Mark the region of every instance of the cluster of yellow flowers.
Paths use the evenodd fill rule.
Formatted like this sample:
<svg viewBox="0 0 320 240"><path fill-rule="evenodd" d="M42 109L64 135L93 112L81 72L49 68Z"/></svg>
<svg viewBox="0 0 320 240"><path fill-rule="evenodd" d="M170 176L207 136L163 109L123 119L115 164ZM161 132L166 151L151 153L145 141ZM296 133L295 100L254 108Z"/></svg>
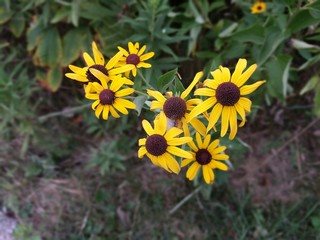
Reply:
<svg viewBox="0 0 320 240"><path fill-rule="evenodd" d="M222 161L229 160L228 155L224 154L226 147L220 145L219 139L215 139L209 134L211 130L217 131L216 124L221 118L220 137L225 136L230 128L229 139L235 139L238 127L244 126L246 119L246 113L251 112L251 101L246 96L254 91L266 81L262 80L250 85L244 85L256 69L257 65L253 64L246 71L247 63L246 59L239 59L232 76L229 69L221 66L217 69L211 72L212 78L206 79L200 87L199 83L203 76L203 72L198 72L189 86L181 93L166 92L164 95L160 92L153 89L147 89L147 94L153 100L150 105L150 111L159 112L153 122L153 126L146 120L141 121L147 137L139 139L138 157L141 158L146 155L151 160L153 164L173 173L178 174L181 168L190 165L185 175L189 180L193 180L201 166L204 180L207 184L214 183L214 169L226 171L229 167ZM116 118L120 117L118 113L128 114L128 110L136 107L134 103L125 98L133 93L134 89L126 85L134 85L129 78L131 72L136 77L137 68L150 68L151 64L144 62L154 56L153 52L145 53L146 45L140 48L138 43L128 43L128 51L120 47L118 53L107 62L106 66L104 58L93 41L92 46L94 60L85 52L83 56L87 66L82 68L71 65L69 67L74 73L66 73L67 77L78 81L85 82L85 97L94 101L92 107L97 117L102 114L102 118L107 120L110 112L112 116ZM183 158L180 165L174 156ZM198 83L198 88L191 94L192 90ZM238 115L242 121L238 126ZM190 150L181 147L186 144ZM192 97L192 95L202 97L198 98Z"/></svg>

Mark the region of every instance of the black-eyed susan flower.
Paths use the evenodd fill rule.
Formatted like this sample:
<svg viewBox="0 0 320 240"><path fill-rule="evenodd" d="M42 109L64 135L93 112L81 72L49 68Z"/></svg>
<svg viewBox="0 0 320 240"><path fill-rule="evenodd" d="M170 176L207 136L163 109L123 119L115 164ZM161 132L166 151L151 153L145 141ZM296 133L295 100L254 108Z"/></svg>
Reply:
<svg viewBox="0 0 320 240"><path fill-rule="evenodd" d="M157 100L151 102L150 110L160 109L163 111L167 118L175 122L175 126L179 127L183 129L185 133L188 129L187 121L189 117L189 113L194 107L202 102L202 100L197 98L186 100L194 86L198 83L200 79L203 75L203 72L198 72L195 76L193 80L187 88L182 92L180 96L173 96L171 92L167 92L166 96L164 96L158 91L151 90L147 90L148 95L153 97ZM194 118L190 120L190 124L200 133L204 136L206 132L206 128L202 122L198 118Z"/></svg>
<svg viewBox="0 0 320 240"><path fill-rule="evenodd" d="M190 181L194 179L199 169L202 168L202 172L204 180L208 184L212 184L215 178L214 174L213 169L219 169L224 171L228 170L228 166L220 161L222 160L226 160L230 157L222 152L226 151L226 146L219 146L219 140L217 139L211 142L211 135L206 135L203 141L202 140L200 134L196 132L196 139L197 145L193 141L188 143L188 144L192 150L191 155L192 153L192 158L185 158L181 164L181 168L191 163L193 164L187 169L186 176Z"/></svg>
<svg viewBox="0 0 320 240"><path fill-rule="evenodd" d="M120 66L124 66L128 64L132 64L135 66L132 70L131 68L132 74L134 76L136 76L137 72L137 68L150 68L152 65L149 63L144 62L154 56L154 52L152 52L144 53L146 49L146 45L143 45L140 49L138 41L134 44L130 41L128 44L128 51L123 48L119 46L118 47L119 50L124 52L124 56L120 58L118 65ZM127 71L127 77L130 72L130 70Z"/></svg>
<svg viewBox="0 0 320 240"><path fill-rule="evenodd" d="M219 118L221 117L221 131L220 133L222 137L225 136L230 126L230 132L229 139L233 139L236 135L238 126L237 121L237 113L239 114L242 120L239 126L242 127L245 123L245 112L251 112L251 101L244 96L249 94L256 90L261 85L266 82L263 80L259 81L253 84L243 86L246 81L248 80L255 70L257 66L256 64L251 65L245 72L243 72L247 65L247 61L244 59L239 59L232 77L228 68L220 66L220 68L210 73L214 79L207 79L204 83L205 88L200 88L195 91L195 95L210 97L197 106L190 112L189 121L195 117L213 107L208 120L207 132L214 127Z"/></svg>
<svg viewBox="0 0 320 240"><path fill-rule="evenodd" d="M175 127L173 127L166 131L167 122L167 118L161 111L159 117L154 120L154 129L151 125L147 120L142 120L142 125L148 136L145 138L139 139L139 144L138 157L141 158L145 155L152 161L152 163L163 168L169 172L173 172L177 175L180 171L180 166L176 159L173 156L173 155L185 158L191 158L192 154L178 147L176 147L192 141L192 137L178 137L183 131Z"/></svg>
<svg viewBox="0 0 320 240"><path fill-rule="evenodd" d="M266 11L266 3L262 1L258 1L254 3L251 8L251 13L254 14L258 14L262 13Z"/></svg>
<svg viewBox="0 0 320 240"><path fill-rule="evenodd" d="M93 58L86 52L83 53L83 58L85 62L86 66L82 68L73 65L69 65L70 70L74 73L66 73L65 76L73 80L74 80L86 83L89 82L100 82L98 78L91 73L90 69L95 69L101 72L107 76L111 80L119 74L129 71L136 66L130 64L120 67L115 67L121 57L123 57L124 52L120 51L116 54L105 64L105 60L103 54L99 50L95 42L92 42L92 46ZM126 84L131 85L134 83L128 80Z"/></svg>
<svg viewBox="0 0 320 240"><path fill-rule="evenodd" d="M109 112L114 118L119 118L120 116L117 111L123 114L128 115L128 109L135 109L136 105L132 102L123 98L134 92L134 88L127 88L121 89L124 83L123 78L120 77L116 78L109 84L105 79L100 79L100 83L96 82L91 83L91 92L86 92L85 97L91 100L95 100L92 105L92 108L95 112L96 117L99 118L102 113L102 119L107 120L109 117Z"/></svg>

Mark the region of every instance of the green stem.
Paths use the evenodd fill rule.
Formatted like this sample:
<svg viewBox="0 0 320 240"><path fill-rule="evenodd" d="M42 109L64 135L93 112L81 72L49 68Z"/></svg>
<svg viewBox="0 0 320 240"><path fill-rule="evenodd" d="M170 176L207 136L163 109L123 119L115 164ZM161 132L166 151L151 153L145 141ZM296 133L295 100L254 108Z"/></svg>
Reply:
<svg viewBox="0 0 320 240"><path fill-rule="evenodd" d="M140 76L143 81L144 81L148 88L154 89L153 86L151 86L149 82L145 79L141 72L141 71L138 70L139 78Z"/></svg>
<svg viewBox="0 0 320 240"><path fill-rule="evenodd" d="M145 93L137 90L133 91L139 95L142 95L148 97L149 97L148 94Z"/></svg>

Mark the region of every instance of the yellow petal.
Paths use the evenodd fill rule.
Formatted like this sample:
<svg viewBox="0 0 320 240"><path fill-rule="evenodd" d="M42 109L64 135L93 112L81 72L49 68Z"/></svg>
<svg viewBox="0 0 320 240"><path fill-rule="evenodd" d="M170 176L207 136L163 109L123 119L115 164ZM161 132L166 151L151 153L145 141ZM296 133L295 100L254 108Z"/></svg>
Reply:
<svg viewBox="0 0 320 240"><path fill-rule="evenodd" d="M196 118L193 118L190 122L190 123L194 128L197 132L198 132L203 136L205 136L206 132L206 128L202 122Z"/></svg>
<svg viewBox="0 0 320 240"><path fill-rule="evenodd" d="M105 81L107 84L110 80L110 78L106 75L97 69L93 68L91 68L89 69L90 73L91 73L98 79L101 81Z"/></svg>
<svg viewBox="0 0 320 240"><path fill-rule="evenodd" d="M175 127L170 128L165 134L164 137L165 137L167 141L172 139L177 136L183 132L182 130Z"/></svg>
<svg viewBox="0 0 320 240"><path fill-rule="evenodd" d="M94 93L87 93L85 96L86 98L91 100L95 100L99 99L99 95Z"/></svg>
<svg viewBox="0 0 320 240"><path fill-rule="evenodd" d="M216 160L228 160L229 158L229 156L225 154L215 154L217 155L213 155L212 158Z"/></svg>
<svg viewBox="0 0 320 240"><path fill-rule="evenodd" d="M247 112L250 112L251 110L251 105L252 103L250 99L244 97L240 97L239 101L238 102L241 107Z"/></svg>
<svg viewBox="0 0 320 240"><path fill-rule="evenodd" d="M145 50L146 49L146 45L143 45L137 53L138 56L141 56Z"/></svg>
<svg viewBox="0 0 320 240"><path fill-rule="evenodd" d="M230 80L230 72L228 68L224 67L220 67L221 73L222 71L223 82L229 82Z"/></svg>
<svg viewBox="0 0 320 240"><path fill-rule="evenodd" d="M141 138L143 139L139 139L138 144L140 146L147 144L146 143L146 138Z"/></svg>
<svg viewBox="0 0 320 240"><path fill-rule="evenodd" d="M189 180L193 180L195 177L200 167L200 164L195 161L189 168L187 171L186 176Z"/></svg>
<svg viewBox="0 0 320 240"><path fill-rule="evenodd" d="M117 92L123 85L124 84L124 80L121 78L116 78L114 79L113 79L110 86L110 90L114 91L112 92Z"/></svg>
<svg viewBox="0 0 320 240"><path fill-rule="evenodd" d="M110 111L111 115L115 118L120 118L120 116L116 111L113 106L110 106Z"/></svg>
<svg viewBox="0 0 320 240"><path fill-rule="evenodd" d="M195 76L193 80L190 84L185 91L182 92L181 97L183 99L185 99L189 94L193 88L199 81L202 76L203 76L203 72L198 72Z"/></svg>
<svg viewBox="0 0 320 240"><path fill-rule="evenodd" d="M138 157L141 158L147 153L147 151L145 147L143 146L144 147L140 147L138 151Z"/></svg>
<svg viewBox="0 0 320 240"><path fill-rule="evenodd" d="M123 66L115 68L114 68L110 70L108 70L109 72L110 77L112 75L116 75L118 74L127 72L135 68L135 66L131 64L128 64Z"/></svg>
<svg viewBox="0 0 320 240"><path fill-rule="evenodd" d="M217 155L222 152L226 150L226 146L221 146L217 148L216 148L212 151L210 152L212 156L213 155Z"/></svg>
<svg viewBox="0 0 320 240"><path fill-rule="evenodd" d="M158 157L152 155L147 152L146 154L149 159L151 160L154 165L159 166L160 166L159 162L158 161Z"/></svg>
<svg viewBox="0 0 320 240"><path fill-rule="evenodd" d="M140 57L140 61L145 61L149 59L154 56L154 52L150 52L148 53L147 53L143 55Z"/></svg>
<svg viewBox="0 0 320 240"><path fill-rule="evenodd" d="M134 91L134 89L132 88L125 88L127 89L123 89L119 91L118 90L115 94L115 97L122 97L127 96L133 93Z"/></svg>
<svg viewBox="0 0 320 240"><path fill-rule="evenodd" d="M214 89L215 91L220 84L218 83L220 82L210 79L206 79L208 80L205 80L203 84L204 84L205 87L208 87Z"/></svg>
<svg viewBox="0 0 320 240"><path fill-rule="evenodd" d="M96 109L95 112L96 117L99 118L99 116L100 116L103 109L103 105L99 104Z"/></svg>
<svg viewBox="0 0 320 240"><path fill-rule="evenodd" d="M84 76L86 76L87 68L85 67L86 68L82 68L72 65L70 65L68 66L70 70L77 74Z"/></svg>
<svg viewBox="0 0 320 240"><path fill-rule="evenodd" d="M188 122L189 122L194 118L200 114L206 111L216 103L216 98L214 97L210 97L212 98L209 98L197 106L192 110L188 116L187 121Z"/></svg>
<svg viewBox="0 0 320 240"><path fill-rule="evenodd" d="M104 65L105 61L104 62L104 58L101 52L99 51L97 46L95 42L92 42L92 49L94 57L94 60L96 64Z"/></svg>
<svg viewBox="0 0 320 240"><path fill-rule="evenodd" d="M100 102L99 98L98 100L95 101L92 105L92 109L95 110L95 109Z"/></svg>
<svg viewBox="0 0 320 240"><path fill-rule="evenodd" d="M211 72L212 77L213 75L214 81L218 84L220 84L224 82L223 79L224 79L222 73L220 69L216 69L216 70Z"/></svg>
<svg viewBox="0 0 320 240"><path fill-rule="evenodd" d="M176 156L177 156L185 158L192 158L192 154L189 152L177 147L173 146L168 146L167 149L168 152Z"/></svg>
<svg viewBox="0 0 320 240"><path fill-rule="evenodd" d="M102 114L102 118L105 120L107 120L109 116L109 106L108 105L104 105L104 106Z"/></svg>
<svg viewBox="0 0 320 240"><path fill-rule="evenodd" d="M135 66L138 68L150 68L153 66L149 63L144 62L140 62Z"/></svg>
<svg viewBox="0 0 320 240"><path fill-rule="evenodd" d="M204 179L207 184L211 184L212 183L211 180L211 175L209 171L211 171L213 170L206 165L203 165L202 167L202 171Z"/></svg>
<svg viewBox="0 0 320 240"><path fill-rule="evenodd" d="M150 110L160 109L164 108L163 107L164 102L160 102L155 100L156 101L152 101L151 103Z"/></svg>
<svg viewBox="0 0 320 240"><path fill-rule="evenodd" d="M121 51L120 51L112 57L108 62L106 65L106 69L108 70L113 68L119 61L122 56L123 56L123 52Z"/></svg>
<svg viewBox="0 0 320 240"><path fill-rule="evenodd" d="M207 149L211 154L212 156L213 152L218 145L219 144L219 140L217 139L212 142L210 144Z"/></svg>
<svg viewBox="0 0 320 240"><path fill-rule="evenodd" d="M207 149L207 148L209 144L211 139L211 135L209 133L205 138L203 142L203 148L206 149Z"/></svg>
<svg viewBox="0 0 320 240"><path fill-rule="evenodd" d="M192 141L192 138L190 137L181 137L179 138L173 138L169 140L167 140L167 144L173 146L177 146L185 144Z"/></svg>
<svg viewBox="0 0 320 240"><path fill-rule="evenodd" d="M252 65L239 77L235 83L238 87L241 87L251 76L255 70L256 70L257 66L258 65L254 64Z"/></svg>
<svg viewBox="0 0 320 240"><path fill-rule="evenodd" d="M143 120L142 123L143 128L146 132L148 135L149 136L150 136L154 134L154 130L151 125L147 120Z"/></svg>
<svg viewBox="0 0 320 240"><path fill-rule="evenodd" d="M182 167L184 167L193 161L195 160L193 159L184 159L183 161L182 159L181 166Z"/></svg>
<svg viewBox="0 0 320 240"><path fill-rule="evenodd" d="M209 121L207 128L207 132L214 127L215 127L216 122L217 122L221 115L223 107L220 103L217 103L213 108L210 114L210 116L208 121Z"/></svg>
<svg viewBox="0 0 320 240"><path fill-rule="evenodd" d="M117 97L115 101L116 101L124 107L130 109L135 109L136 107L136 105L132 102L126 99L118 98Z"/></svg>
<svg viewBox="0 0 320 240"><path fill-rule="evenodd" d="M195 95L206 96L210 97L214 97L216 92L215 90L207 88L200 88L195 91Z"/></svg>
<svg viewBox="0 0 320 240"><path fill-rule="evenodd" d="M196 135L196 139L198 148L201 149L203 148L203 145L201 137L199 133L197 131Z"/></svg>
<svg viewBox="0 0 320 240"><path fill-rule="evenodd" d="M240 102L238 102L233 106L235 107L237 112L240 116L242 120L240 124L239 123L239 127L242 127L245 123L245 119L246 121L245 116L245 111L243 107L238 103Z"/></svg>
<svg viewBox="0 0 320 240"><path fill-rule="evenodd" d="M221 135L221 137L225 136L229 127L230 111L230 107L228 106L224 106L222 112L221 129L220 137Z"/></svg>
<svg viewBox="0 0 320 240"><path fill-rule="evenodd" d="M235 107L231 106L230 109L230 120L229 118L230 126L230 132L229 139L232 140L233 140L237 132L237 125L238 127L237 120L237 115Z"/></svg>
<svg viewBox="0 0 320 240"><path fill-rule="evenodd" d="M228 166L221 162L217 161L212 161L215 167L221 170L226 171L228 170Z"/></svg>
<svg viewBox="0 0 320 240"><path fill-rule="evenodd" d="M178 174L180 171L180 167L176 159L172 158L174 157L168 153L164 153L166 154L163 154L164 159L165 158L167 165L170 170L176 174Z"/></svg>
<svg viewBox="0 0 320 240"><path fill-rule="evenodd" d="M129 54L129 52L125 49L119 46L117 47L120 52L121 50L126 58Z"/></svg>
<svg viewBox="0 0 320 240"><path fill-rule="evenodd" d="M87 52L84 52L83 55L84 60L87 66L91 66L96 64L95 63L94 61Z"/></svg>
<svg viewBox="0 0 320 240"><path fill-rule="evenodd" d="M113 107L120 112L125 115L129 114L128 113L128 111L120 102L119 104L119 99L121 98L116 98L113 104Z"/></svg>
<svg viewBox="0 0 320 240"><path fill-rule="evenodd" d="M259 81L253 84L249 85L242 86L240 89L240 94L241 96L250 94L251 93L254 91L260 86L267 81L263 80L263 81Z"/></svg>
<svg viewBox="0 0 320 240"><path fill-rule="evenodd" d="M161 167L165 169L167 171L171 173L172 172L169 168L167 164L166 157L165 159L164 155L160 155L162 156L158 156L158 161L157 161Z"/></svg>
<svg viewBox="0 0 320 240"><path fill-rule="evenodd" d="M136 50L132 42L129 42L128 44L129 52L130 54L135 53Z"/></svg>
<svg viewBox="0 0 320 240"><path fill-rule="evenodd" d="M246 59L242 59L240 58L237 63L233 74L232 73L231 82L232 82L236 84L236 83L244 70L245 69L247 65L247 61Z"/></svg>
<svg viewBox="0 0 320 240"><path fill-rule="evenodd" d="M147 93L148 95L153 97L160 102L164 103L166 100L166 99L159 91L155 91L147 89Z"/></svg>
<svg viewBox="0 0 320 240"><path fill-rule="evenodd" d="M73 80L75 80L81 82L87 82L89 81L86 76L78 75L80 74L70 73L66 73L65 76Z"/></svg>

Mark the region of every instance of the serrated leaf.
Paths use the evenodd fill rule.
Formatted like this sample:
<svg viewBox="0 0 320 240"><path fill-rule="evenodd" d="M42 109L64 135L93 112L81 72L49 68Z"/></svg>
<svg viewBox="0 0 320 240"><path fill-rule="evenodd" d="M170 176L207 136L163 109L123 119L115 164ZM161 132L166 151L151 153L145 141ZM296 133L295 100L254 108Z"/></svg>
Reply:
<svg viewBox="0 0 320 240"><path fill-rule="evenodd" d="M61 83L63 78L62 74L62 70L60 66L58 64L53 67L50 68L48 72L46 80L49 88L53 92L57 91L60 86Z"/></svg>
<svg viewBox="0 0 320 240"><path fill-rule="evenodd" d="M136 106L135 110L137 111L138 115L139 116L143 107L143 104L144 106L146 99L147 101L147 97L145 96L138 96L134 99L133 103L134 102Z"/></svg>
<svg viewBox="0 0 320 240"><path fill-rule="evenodd" d="M15 37L19 38L22 34L24 30L25 26L25 19L23 15L24 14L15 14L11 19L9 24L10 30L13 34Z"/></svg>
<svg viewBox="0 0 320 240"><path fill-rule="evenodd" d="M174 79L177 73L177 68L176 68L164 74L158 78L157 83L158 89L161 89L161 92L163 92L167 89Z"/></svg>
<svg viewBox="0 0 320 240"><path fill-rule="evenodd" d="M67 32L63 39L63 51L62 66L66 66L78 58L82 48L82 44L84 36L84 32L83 29L76 28Z"/></svg>
<svg viewBox="0 0 320 240"><path fill-rule="evenodd" d="M39 45L36 51L35 56L37 63L35 64L42 66L53 66L61 62L62 54L62 45L60 37L58 32L56 28L54 27L53 27L46 30L45 31L41 36L39 40Z"/></svg>
<svg viewBox="0 0 320 240"><path fill-rule="evenodd" d="M300 94L301 95L305 94L305 93L315 89L315 88L320 82L320 77L316 75L312 77L311 77L305 86L301 89Z"/></svg>

